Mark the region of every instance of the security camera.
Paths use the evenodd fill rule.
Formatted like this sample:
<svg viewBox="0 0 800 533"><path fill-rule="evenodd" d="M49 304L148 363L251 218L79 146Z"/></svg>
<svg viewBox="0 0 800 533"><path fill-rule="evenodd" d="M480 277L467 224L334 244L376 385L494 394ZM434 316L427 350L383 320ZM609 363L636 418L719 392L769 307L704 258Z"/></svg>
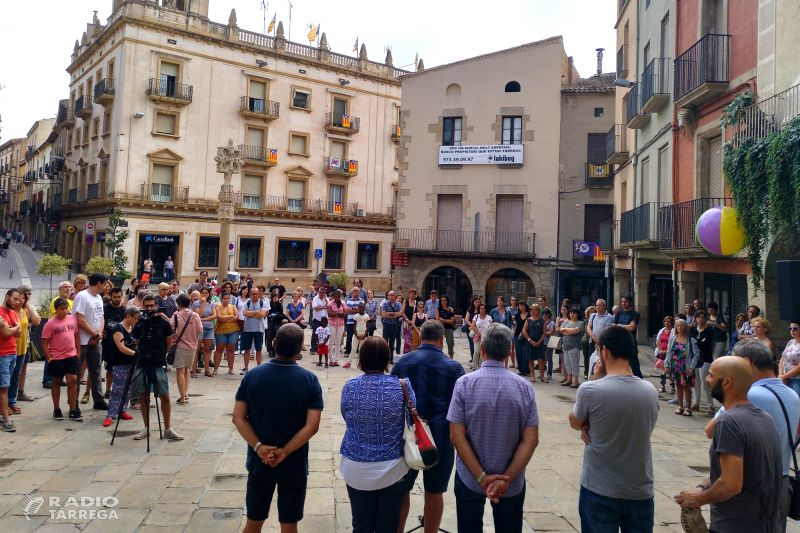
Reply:
<svg viewBox="0 0 800 533"><path fill-rule="evenodd" d="M617 78L614 82L614 86L625 88L629 88L633 87L634 83L634 82L631 81L623 78Z"/></svg>

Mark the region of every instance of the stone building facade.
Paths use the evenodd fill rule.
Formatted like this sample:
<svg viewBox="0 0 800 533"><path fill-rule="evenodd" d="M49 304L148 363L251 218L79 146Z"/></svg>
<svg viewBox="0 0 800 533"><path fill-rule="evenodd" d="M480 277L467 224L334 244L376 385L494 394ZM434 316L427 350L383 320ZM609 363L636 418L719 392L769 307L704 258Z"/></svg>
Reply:
<svg viewBox="0 0 800 533"><path fill-rule="evenodd" d="M67 165L60 209L61 222L57 248L80 265L91 256L107 253L102 243L109 209L120 208L129 224L130 239L125 244L132 271L139 271L146 256L152 256L157 278L168 255L176 262L176 275L183 281L193 280L200 270L250 272L257 280L279 276L289 284L306 286L319 271L342 271L368 280L373 287L389 286L389 259L394 231L394 211L401 70L394 68L390 51L382 63L370 61L363 45L357 58L331 52L324 33L317 47L287 41L280 22L274 37L240 29L234 10L226 25L208 20L208 0L189 2L142 0L113 0L113 12L104 26L95 18L75 47L68 70L71 77L68 112L60 123L66 130ZM221 235L218 198L224 177L216 172L215 153L230 140L242 151L242 170L232 178L236 213L228 236ZM229 240L230 257L220 257L219 249ZM94 228L94 235L87 234L87 224Z"/></svg>
<svg viewBox="0 0 800 533"><path fill-rule="evenodd" d="M534 299L538 295L554 296L557 255L559 163L559 135L561 124L560 90L566 85L569 71L574 70L565 53L561 37L556 37L417 72L403 77L397 234L398 265L393 276L395 288L415 288L424 294L434 289L447 294L458 311L463 311L472 295L479 295L493 308L497 296Z"/></svg>

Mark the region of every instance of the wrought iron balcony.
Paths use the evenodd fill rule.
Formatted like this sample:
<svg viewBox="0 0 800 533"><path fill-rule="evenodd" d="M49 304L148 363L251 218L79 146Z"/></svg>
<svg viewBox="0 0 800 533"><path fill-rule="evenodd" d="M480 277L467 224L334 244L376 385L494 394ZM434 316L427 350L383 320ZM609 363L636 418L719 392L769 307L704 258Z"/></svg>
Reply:
<svg viewBox="0 0 800 533"><path fill-rule="evenodd" d="M641 106L641 85L635 82L625 97L626 103L626 123L628 128L635 129L639 129L649 122L650 118L649 114L643 112Z"/></svg>
<svg viewBox="0 0 800 533"><path fill-rule="evenodd" d="M718 97L727 90L729 79L730 45L730 35L724 34L706 34L698 41L676 59L674 63L674 93L675 103L680 107L698 106Z"/></svg>
<svg viewBox="0 0 800 533"><path fill-rule="evenodd" d="M299 198L290 198L282 196L265 196L240 193L236 193L235 200L236 207L242 210L256 211L266 214L276 215L289 213L306 215L329 216L343 216L363 218L369 221L389 222L394 220L395 214L394 209L390 208L385 212L370 212L361 207L356 203L347 203L328 200Z"/></svg>
<svg viewBox="0 0 800 533"><path fill-rule="evenodd" d="M606 139L606 156L608 164L619 164L623 163L629 159L629 153L627 145L627 127L623 124L616 124L608 131Z"/></svg>
<svg viewBox="0 0 800 533"><path fill-rule="evenodd" d="M326 157L324 160L324 171L327 176L339 176L352 177L358 175L358 161L349 159L345 159Z"/></svg>
<svg viewBox="0 0 800 533"><path fill-rule="evenodd" d="M668 206L669 202L648 202L634 209L622 213L621 218L620 242L632 248L656 246L659 242L658 231L658 225L659 209Z"/></svg>
<svg viewBox="0 0 800 533"><path fill-rule="evenodd" d="M148 85L146 90L146 94L152 101L160 101L180 105L186 105L192 102L193 86L174 82L168 79L152 78L148 80Z"/></svg>
<svg viewBox="0 0 800 533"><path fill-rule="evenodd" d="M424 252L428 255L440 255L457 256L461 255L517 257L528 258L535 257L535 233L446 230L401 228L397 230L395 247L400 250Z"/></svg>
<svg viewBox="0 0 800 533"><path fill-rule="evenodd" d="M620 241L620 220L609 220L599 224L599 235L598 244L603 252L617 252L621 250Z"/></svg>
<svg viewBox="0 0 800 533"><path fill-rule="evenodd" d="M658 214L658 236L660 248L665 251L679 251L683 252L694 251L702 255L707 255L702 248L697 240L696 231L696 223L700 216L710 208L722 206L733 206L733 198L699 198L689 201L665 206L660 208Z"/></svg>
<svg viewBox="0 0 800 533"><path fill-rule="evenodd" d="M398 143L400 139L401 135L401 129L399 125L396 124L392 126L391 137L392 141L396 143Z"/></svg>
<svg viewBox="0 0 800 533"><path fill-rule="evenodd" d="M104 78L97 83L94 87L94 101L99 104L104 105L113 102L115 93L114 80L113 78Z"/></svg>
<svg viewBox="0 0 800 533"><path fill-rule="evenodd" d="M346 114L332 113L326 113L326 129L330 132L337 133L354 134L359 132L360 124L360 119Z"/></svg>
<svg viewBox="0 0 800 533"><path fill-rule="evenodd" d="M144 200L163 203L188 203L189 187L174 187L170 184L152 183L141 183L138 198Z"/></svg>
<svg viewBox="0 0 800 533"><path fill-rule="evenodd" d="M642 87L641 91L642 111L645 113L650 113L658 111L669 101L671 88L670 79L672 72L672 62L670 58L654 58L645 68L642 75L641 85Z"/></svg>
<svg viewBox="0 0 800 533"><path fill-rule="evenodd" d="M800 84L750 106L741 111L738 116L738 121L734 129L734 144L738 144L747 139L757 140L768 136L782 129L792 120L800 116Z"/></svg>
<svg viewBox="0 0 800 533"><path fill-rule="evenodd" d="M268 148L260 146L240 145L239 147L242 153L245 163L255 164L265 166L275 166L278 162L278 151L274 148Z"/></svg>
<svg viewBox="0 0 800 533"><path fill-rule="evenodd" d="M628 63L627 56L628 44L622 44L617 52L616 59L616 70L618 78L623 78L628 75Z"/></svg>
<svg viewBox="0 0 800 533"><path fill-rule="evenodd" d="M266 120L273 120L278 118L280 106L278 102L250 97L242 96L240 100L240 115L253 118L260 118Z"/></svg>
<svg viewBox="0 0 800 533"><path fill-rule="evenodd" d="M590 188L599 187L613 187L614 175L611 164L595 163L586 163L585 166L586 176L585 185Z"/></svg>
<svg viewBox="0 0 800 533"><path fill-rule="evenodd" d="M75 103L75 115L84 119L90 117L92 113L92 102L91 97L87 95L83 95L78 98Z"/></svg>
<svg viewBox="0 0 800 533"><path fill-rule="evenodd" d="M59 101L58 114L57 112L56 125L58 126L62 126L66 128L70 128L74 125L75 119L73 111L70 107L68 99L64 99Z"/></svg>

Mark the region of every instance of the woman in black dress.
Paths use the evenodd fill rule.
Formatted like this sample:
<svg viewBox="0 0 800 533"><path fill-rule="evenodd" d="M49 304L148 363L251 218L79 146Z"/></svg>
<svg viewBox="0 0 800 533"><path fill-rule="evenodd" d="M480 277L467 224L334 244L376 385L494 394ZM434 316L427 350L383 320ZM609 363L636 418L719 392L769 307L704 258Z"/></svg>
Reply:
<svg viewBox="0 0 800 533"><path fill-rule="evenodd" d="M526 323L530 315L528 304L523 301L518 303L518 311L514 317L514 332L515 348L517 359L517 365L520 375L525 376L531 375L528 364L531 354L531 347L522 334L523 329L526 327Z"/></svg>
<svg viewBox="0 0 800 533"><path fill-rule="evenodd" d="M535 382L535 366L538 364L540 375L540 379L542 383L548 383L545 373L546 372L545 361L545 347L544 343L545 329L545 323L541 315L539 306L535 303L531 308L531 316L527 321L527 327L522 330L522 335L530 347L530 357L528 363L531 377Z"/></svg>

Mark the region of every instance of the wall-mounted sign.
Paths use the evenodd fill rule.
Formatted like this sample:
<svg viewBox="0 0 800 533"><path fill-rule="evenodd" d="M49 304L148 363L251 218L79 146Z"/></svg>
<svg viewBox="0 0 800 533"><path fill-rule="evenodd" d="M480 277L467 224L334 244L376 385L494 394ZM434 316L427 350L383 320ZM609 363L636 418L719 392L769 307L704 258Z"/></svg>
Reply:
<svg viewBox="0 0 800 533"><path fill-rule="evenodd" d="M92 220L90 220L86 222L85 227L85 233L87 236L90 235L94 235L95 233L95 222Z"/></svg>
<svg viewBox="0 0 800 533"><path fill-rule="evenodd" d="M519 144L514 144L510 145L475 145L453 146L439 146L439 165L458 165L481 164L501 165L506 164L523 164L523 145Z"/></svg>
<svg viewBox="0 0 800 533"><path fill-rule="evenodd" d="M73 234L77 231L77 227L73 225L68 225L66 229L67 233L69 234Z"/></svg>
<svg viewBox="0 0 800 533"><path fill-rule="evenodd" d="M145 243L158 244L177 244L178 242L179 236L175 235L161 235L145 234L141 236L141 237Z"/></svg>

